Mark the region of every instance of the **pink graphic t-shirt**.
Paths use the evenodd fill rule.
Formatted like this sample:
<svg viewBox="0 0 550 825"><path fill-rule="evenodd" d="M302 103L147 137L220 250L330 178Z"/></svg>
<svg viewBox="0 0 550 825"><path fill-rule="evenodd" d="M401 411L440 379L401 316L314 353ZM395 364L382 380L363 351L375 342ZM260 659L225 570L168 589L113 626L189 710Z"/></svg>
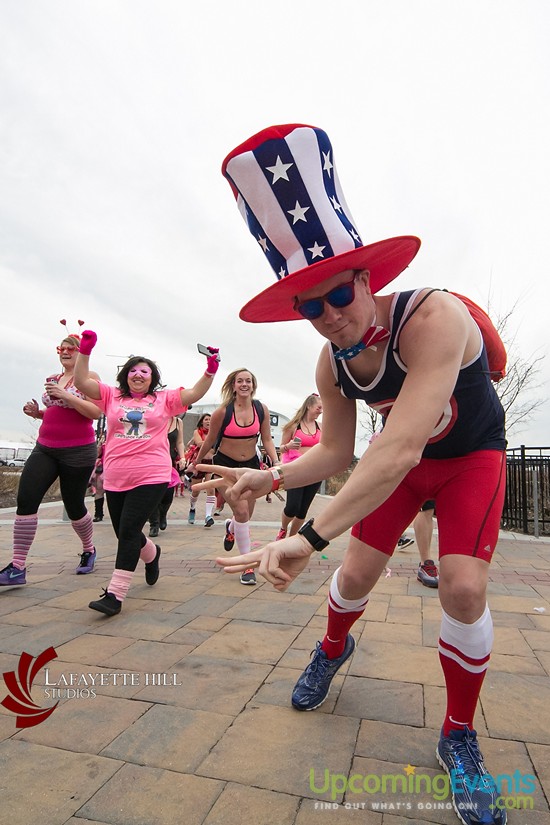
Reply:
<svg viewBox="0 0 550 825"><path fill-rule="evenodd" d="M170 482L172 467L167 432L172 416L185 412L188 408L181 403L180 389L157 391L142 398L122 397L118 388L99 383L101 399L94 402L106 415L107 425L103 467L104 489L111 491L123 491L147 484Z"/></svg>

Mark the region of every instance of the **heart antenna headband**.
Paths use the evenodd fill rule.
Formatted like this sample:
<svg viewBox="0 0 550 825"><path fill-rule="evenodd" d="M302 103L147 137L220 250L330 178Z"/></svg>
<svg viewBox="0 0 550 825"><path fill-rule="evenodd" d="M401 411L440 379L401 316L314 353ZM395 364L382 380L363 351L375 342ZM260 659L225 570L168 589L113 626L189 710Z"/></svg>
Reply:
<svg viewBox="0 0 550 825"><path fill-rule="evenodd" d="M80 341L81 336L80 332L76 333L69 333L68 331L67 322L64 318L60 320L61 325L64 326L67 331L67 334L72 337L76 338ZM84 325L84 321L79 319L77 322L80 328Z"/></svg>

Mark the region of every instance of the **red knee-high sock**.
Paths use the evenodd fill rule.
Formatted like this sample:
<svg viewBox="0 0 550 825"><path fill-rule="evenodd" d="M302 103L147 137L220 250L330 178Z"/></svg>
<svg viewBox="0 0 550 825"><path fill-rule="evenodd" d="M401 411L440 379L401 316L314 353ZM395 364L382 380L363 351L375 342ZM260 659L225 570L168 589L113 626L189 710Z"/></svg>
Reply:
<svg viewBox="0 0 550 825"><path fill-rule="evenodd" d="M464 624L449 616L443 611L439 643L439 655L447 690L447 707L443 727L443 735L449 735L450 730L462 730L465 725L472 730L475 712L480 692L489 662L493 639L493 629L491 615L487 605L480 619L472 624Z"/></svg>
<svg viewBox="0 0 550 825"><path fill-rule="evenodd" d="M13 536L13 555L12 562L13 566L19 569L24 569L26 564L26 560L28 553L36 534L38 521L38 515L36 514L22 516L16 515L14 523Z"/></svg>
<svg viewBox="0 0 550 825"><path fill-rule="evenodd" d="M94 548L93 543L93 523L91 514L87 513L82 519L70 522L74 530L79 537L82 543L82 548L84 552L93 552Z"/></svg>
<svg viewBox="0 0 550 825"><path fill-rule="evenodd" d="M333 575L330 588L328 608L328 618L327 631L321 646L329 659L337 658L342 655L349 631L355 622L363 613L368 601L368 594L359 599L353 600L344 599L338 590L338 575L340 568Z"/></svg>

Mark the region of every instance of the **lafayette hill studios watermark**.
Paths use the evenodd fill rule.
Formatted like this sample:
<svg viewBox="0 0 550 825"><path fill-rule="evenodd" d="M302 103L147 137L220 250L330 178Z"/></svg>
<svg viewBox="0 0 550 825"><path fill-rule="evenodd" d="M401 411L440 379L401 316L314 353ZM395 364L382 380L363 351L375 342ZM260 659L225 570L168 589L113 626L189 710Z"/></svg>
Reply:
<svg viewBox="0 0 550 825"><path fill-rule="evenodd" d="M144 673L128 671L115 671L93 672L86 669L63 671L54 675L49 665L59 656L53 647L49 647L36 657L24 652L20 655L17 669L3 673L4 682L8 693L0 703L5 708L15 715L16 728L27 728L35 726L47 720L55 710L61 700L93 700L101 688L124 687L144 687L148 686L172 688L181 687L182 683L177 673L159 672L149 671Z"/></svg>

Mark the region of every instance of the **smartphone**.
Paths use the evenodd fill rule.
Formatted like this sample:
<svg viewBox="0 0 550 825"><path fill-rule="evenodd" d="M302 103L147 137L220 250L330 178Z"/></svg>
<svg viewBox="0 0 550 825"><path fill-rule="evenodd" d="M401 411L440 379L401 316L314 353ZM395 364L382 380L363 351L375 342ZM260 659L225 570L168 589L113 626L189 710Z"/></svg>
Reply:
<svg viewBox="0 0 550 825"><path fill-rule="evenodd" d="M301 438L297 437L294 437L293 442L296 447L297 447L301 446L302 442Z"/></svg>
<svg viewBox="0 0 550 825"><path fill-rule="evenodd" d="M209 349L205 345L199 344L197 344L197 348L200 354L201 354L207 357L211 356L212 354Z"/></svg>

